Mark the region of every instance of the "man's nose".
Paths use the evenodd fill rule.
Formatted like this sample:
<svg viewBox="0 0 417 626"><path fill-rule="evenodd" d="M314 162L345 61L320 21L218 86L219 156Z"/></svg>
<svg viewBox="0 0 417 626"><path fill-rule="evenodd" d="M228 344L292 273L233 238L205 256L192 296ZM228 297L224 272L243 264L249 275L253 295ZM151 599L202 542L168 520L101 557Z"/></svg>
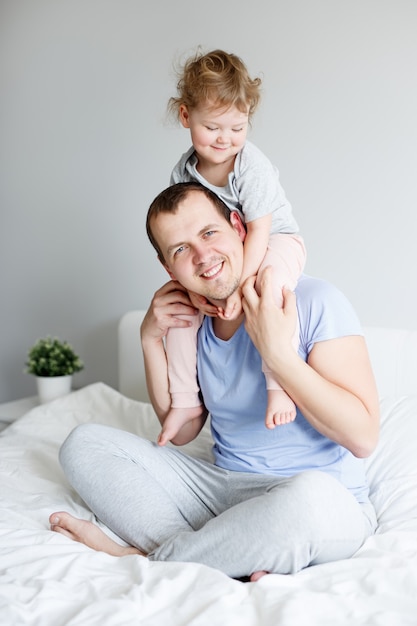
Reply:
<svg viewBox="0 0 417 626"><path fill-rule="evenodd" d="M205 261L209 256L208 247L202 244L197 244L193 246L193 259L194 263L198 265L205 262Z"/></svg>

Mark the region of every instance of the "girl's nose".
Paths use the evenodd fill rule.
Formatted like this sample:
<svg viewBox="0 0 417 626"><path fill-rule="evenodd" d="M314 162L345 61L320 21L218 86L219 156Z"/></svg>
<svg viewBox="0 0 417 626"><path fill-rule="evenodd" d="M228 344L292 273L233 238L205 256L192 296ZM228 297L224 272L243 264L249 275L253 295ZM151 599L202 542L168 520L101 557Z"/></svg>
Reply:
<svg viewBox="0 0 417 626"><path fill-rule="evenodd" d="M217 141L220 145L221 144L227 143L228 140L227 135L228 134L223 131L219 133L219 134L217 137Z"/></svg>

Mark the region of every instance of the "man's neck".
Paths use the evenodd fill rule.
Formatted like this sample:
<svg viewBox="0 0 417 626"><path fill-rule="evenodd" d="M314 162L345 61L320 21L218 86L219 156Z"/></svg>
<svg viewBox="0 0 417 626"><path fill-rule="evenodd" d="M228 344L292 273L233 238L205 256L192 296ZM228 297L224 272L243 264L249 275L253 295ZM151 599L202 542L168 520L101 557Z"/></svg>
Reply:
<svg viewBox="0 0 417 626"><path fill-rule="evenodd" d="M213 329L215 336L222 340L226 341L230 339L238 329L242 323L244 318L244 314L241 314L237 319L233 320L225 320L218 318L213 318Z"/></svg>

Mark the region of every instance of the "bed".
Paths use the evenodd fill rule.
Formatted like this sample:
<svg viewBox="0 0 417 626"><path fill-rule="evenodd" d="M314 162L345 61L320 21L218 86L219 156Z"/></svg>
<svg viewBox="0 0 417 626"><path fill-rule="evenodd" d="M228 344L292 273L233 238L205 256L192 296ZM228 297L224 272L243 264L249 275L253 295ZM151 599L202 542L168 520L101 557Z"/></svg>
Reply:
<svg viewBox="0 0 417 626"><path fill-rule="evenodd" d="M139 340L139 326L143 315L142 311L131 311L121 318L119 329L119 391L101 383L93 384L54 401L34 408L0 433L0 623L6 626L34 625L47 626L127 626L131 625L162 626L198 625L281 626L307 625L320 626L364 625L389 626L417 625L417 331L366 328L365 333L376 375L381 400L382 428L378 448L366 462L372 500L378 514L378 530L351 559L308 568L295 575L268 575L254 583L240 582L206 566L192 563L151 563L139 556L114 557L97 552L49 530L48 519L50 513L57 510L67 510L80 517L93 520L93 515L69 486L58 463L58 448L69 432L79 423L93 421L112 425L155 440L159 428L147 399ZM205 428L196 441L187 446L189 454L211 459L209 429Z"/></svg>

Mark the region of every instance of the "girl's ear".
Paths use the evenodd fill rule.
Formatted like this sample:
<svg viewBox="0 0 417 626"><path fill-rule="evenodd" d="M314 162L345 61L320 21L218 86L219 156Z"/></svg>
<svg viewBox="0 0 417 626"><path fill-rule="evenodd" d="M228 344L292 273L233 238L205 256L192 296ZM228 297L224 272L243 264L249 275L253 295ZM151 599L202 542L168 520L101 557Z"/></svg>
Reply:
<svg viewBox="0 0 417 626"><path fill-rule="evenodd" d="M230 221L232 228L236 231L240 238L243 243L246 237L246 229L241 217L237 211L232 211L230 215Z"/></svg>
<svg viewBox="0 0 417 626"><path fill-rule="evenodd" d="M181 104L179 108L179 119L184 128L190 128L189 111L186 105L185 104Z"/></svg>

